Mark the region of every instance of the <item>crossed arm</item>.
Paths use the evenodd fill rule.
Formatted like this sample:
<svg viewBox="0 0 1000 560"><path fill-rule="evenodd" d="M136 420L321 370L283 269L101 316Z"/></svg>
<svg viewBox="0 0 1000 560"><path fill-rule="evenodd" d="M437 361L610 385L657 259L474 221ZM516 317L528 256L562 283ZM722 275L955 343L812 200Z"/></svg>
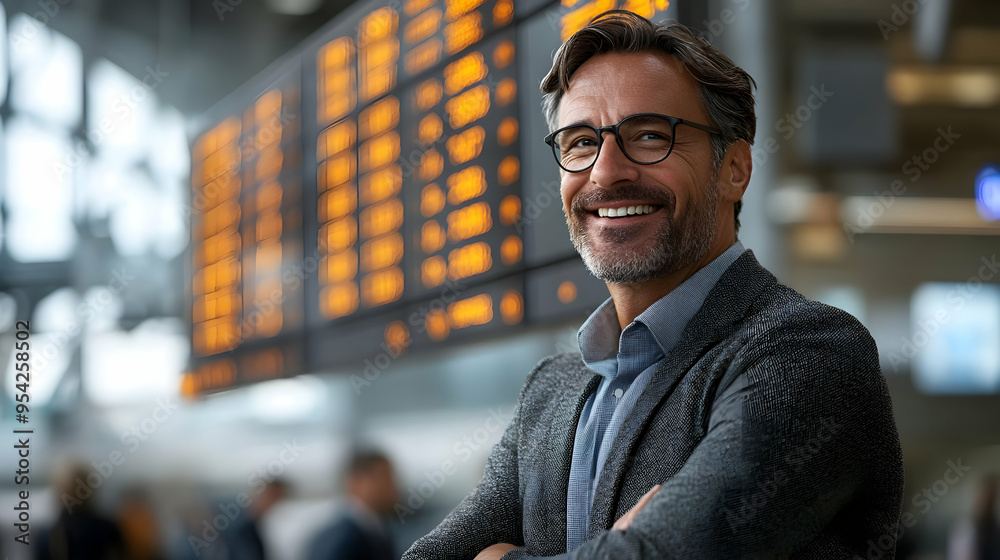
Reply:
<svg viewBox="0 0 1000 560"><path fill-rule="evenodd" d="M611 530L624 531L628 529L635 518L638 514L645 506L656 492L662 487L658 484L652 487L632 508L616 521ZM507 543L500 543L489 547L485 549L476 556L474 560L500 560L506 553L517 549L517 546Z"/></svg>
<svg viewBox="0 0 1000 560"><path fill-rule="evenodd" d="M636 509L625 528L608 529L573 552L546 558L585 559L731 557L752 553L784 557L801 550L838 517L857 496L872 465L874 449L893 443L891 407L876 363L840 353L834 356L824 345L810 346L806 341L801 348L757 352L713 405L707 432L682 468ZM492 453L483 479L474 491L434 532L417 542L404 558L473 558L482 553L482 559L535 560L530 543L524 543L517 481L516 418ZM846 556L865 551L830 543ZM856 354L869 356L874 348L858 348Z"/></svg>

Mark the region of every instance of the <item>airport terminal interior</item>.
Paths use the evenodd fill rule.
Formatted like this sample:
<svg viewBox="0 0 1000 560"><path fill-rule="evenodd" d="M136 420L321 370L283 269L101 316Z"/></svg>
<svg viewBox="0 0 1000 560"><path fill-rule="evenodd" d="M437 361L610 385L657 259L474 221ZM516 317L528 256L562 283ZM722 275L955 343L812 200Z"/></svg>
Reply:
<svg viewBox="0 0 1000 560"><path fill-rule="evenodd" d="M348 460L358 449L385 454L399 491L387 523L396 556L436 526L474 486L512 414L524 379L542 357L577 350L579 326L610 294L586 269L569 240L538 87L560 43L607 9L620 8L694 27L756 79L757 130L738 238L783 284L858 317L877 343L903 450L905 484L897 559L966 559L965 530L983 508L1000 508L995 479L1000 471L1000 3L983 0L2 0L0 12L0 426L6 435L0 462L0 557L30 558L60 514L86 503L119 528L135 558L211 558L213 544L254 511L268 558L303 560L315 538L349 504L344 483ZM266 491L277 483L283 492L264 506ZM27 519L32 545L17 540Z"/></svg>

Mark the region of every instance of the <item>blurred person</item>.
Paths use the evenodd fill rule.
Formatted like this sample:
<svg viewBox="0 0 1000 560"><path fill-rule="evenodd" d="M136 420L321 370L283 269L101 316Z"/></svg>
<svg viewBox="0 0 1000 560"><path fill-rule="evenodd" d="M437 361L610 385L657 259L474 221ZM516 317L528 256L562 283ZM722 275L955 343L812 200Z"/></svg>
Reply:
<svg viewBox="0 0 1000 560"><path fill-rule="evenodd" d="M206 522L212 518L209 504L189 497L177 506L176 511L167 531L168 551L169 557L175 560L227 560L225 547L223 542L217 538L209 542L205 537Z"/></svg>
<svg viewBox="0 0 1000 560"><path fill-rule="evenodd" d="M69 464L56 470L54 474L52 488L59 507L59 515L51 528L41 532L36 546L32 547L35 560L119 560L124 558L124 544L120 529L114 522L95 511L96 486L89 481L94 477L100 475L79 464Z"/></svg>
<svg viewBox="0 0 1000 560"><path fill-rule="evenodd" d="M262 519L275 505L286 497L288 493L288 484L282 479L276 478L266 482L259 492L252 500L245 511L245 515L240 515L234 519L231 526L220 532L223 536L223 542L226 550L225 559L230 560L264 560L268 558L265 545L260 532L260 524Z"/></svg>
<svg viewBox="0 0 1000 560"><path fill-rule="evenodd" d="M129 560L155 560L161 558L160 550L161 544L157 516L148 494L145 489L138 487L132 487L123 492L117 511L117 522L121 530L125 552L125 558Z"/></svg>
<svg viewBox="0 0 1000 560"><path fill-rule="evenodd" d="M525 380L513 419L490 455L482 480L436 529L415 543L403 559L652 558L842 558L862 556L892 558L903 489L902 456L890 399L872 336L852 315L808 299L778 282L737 239L741 198L750 181L755 123L752 77L681 24L656 24L628 11L604 13L563 43L542 86L544 109L551 133L545 138L560 169L562 198L571 240L591 272L606 282L611 297L588 318L578 333L581 354L562 354L543 359Z"/></svg>
<svg viewBox="0 0 1000 560"><path fill-rule="evenodd" d="M983 477L978 484L973 500L971 515L955 524L949 534L948 545L948 560L1000 560L1000 525L997 514L998 500L998 477L992 474Z"/></svg>
<svg viewBox="0 0 1000 560"><path fill-rule="evenodd" d="M398 558L398 554L394 552L391 539L383 518L392 513L399 496L391 461L386 455L373 451L362 451L352 454L347 466L344 483L348 501L345 511L332 525L317 534L310 546L306 560L392 560Z"/></svg>

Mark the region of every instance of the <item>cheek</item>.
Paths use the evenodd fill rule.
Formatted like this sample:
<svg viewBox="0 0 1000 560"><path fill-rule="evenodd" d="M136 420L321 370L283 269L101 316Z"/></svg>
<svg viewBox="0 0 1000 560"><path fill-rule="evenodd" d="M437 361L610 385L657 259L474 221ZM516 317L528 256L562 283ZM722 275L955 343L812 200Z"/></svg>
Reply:
<svg viewBox="0 0 1000 560"><path fill-rule="evenodd" d="M578 175L572 175L564 173L561 178L561 182L560 191L562 198L564 209L568 211L571 206L573 197L579 192L583 184Z"/></svg>
<svg viewBox="0 0 1000 560"><path fill-rule="evenodd" d="M683 216L695 205L704 200L706 191L709 187L709 177L700 178L691 170L676 170L660 175L656 181L669 186L675 200L675 216Z"/></svg>

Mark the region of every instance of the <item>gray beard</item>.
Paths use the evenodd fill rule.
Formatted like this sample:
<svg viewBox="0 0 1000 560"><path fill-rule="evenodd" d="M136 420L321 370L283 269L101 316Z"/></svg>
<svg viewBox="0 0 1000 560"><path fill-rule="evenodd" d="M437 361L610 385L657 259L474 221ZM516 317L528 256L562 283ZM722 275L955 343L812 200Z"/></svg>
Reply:
<svg viewBox="0 0 1000 560"><path fill-rule="evenodd" d="M642 283L666 276L697 262L709 251L715 239L719 194L717 173L713 173L704 199L691 206L690 211L678 221L673 219L676 203L672 193L636 186L627 186L610 191L616 199L654 199L663 206L659 211L671 217L661 222L655 235L655 241L646 247L636 247L630 244L638 228L621 227L595 232L606 245L610 243L618 246L613 253L606 251L600 255L595 253L589 234L585 228L582 207L597 201L610 202L615 199L608 196L591 196L587 200L573 201L571 210L566 211L567 223L573 245L592 274L605 282L615 284L629 284Z"/></svg>

